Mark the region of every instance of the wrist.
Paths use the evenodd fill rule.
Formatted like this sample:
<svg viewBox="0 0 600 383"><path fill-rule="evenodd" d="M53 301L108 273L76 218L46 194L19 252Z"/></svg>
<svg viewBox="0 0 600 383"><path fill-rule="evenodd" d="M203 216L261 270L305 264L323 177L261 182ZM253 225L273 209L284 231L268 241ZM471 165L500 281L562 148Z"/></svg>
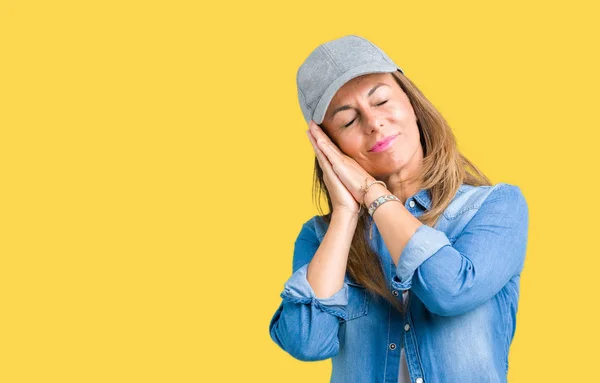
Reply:
<svg viewBox="0 0 600 383"><path fill-rule="evenodd" d="M346 222L357 223L359 218L359 214L352 212L348 210L341 209L337 209L332 212L332 220L338 220Z"/></svg>
<svg viewBox="0 0 600 383"><path fill-rule="evenodd" d="M365 207L368 208L372 202L376 200L379 197L388 194L393 194L382 185L380 184L375 184L373 185L372 185L364 196L363 202Z"/></svg>

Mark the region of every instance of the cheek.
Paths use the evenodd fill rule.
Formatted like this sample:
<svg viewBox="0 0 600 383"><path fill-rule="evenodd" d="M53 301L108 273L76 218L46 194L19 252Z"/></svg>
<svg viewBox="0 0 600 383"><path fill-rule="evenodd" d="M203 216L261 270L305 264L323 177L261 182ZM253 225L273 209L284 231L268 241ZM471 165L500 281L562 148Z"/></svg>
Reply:
<svg viewBox="0 0 600 383"><path fill-rule="evenodd" d="M348 137L342 142L338 146L341 150L345 154L351 157L356 158L359 153L360 153L362 145L360 138L356 137Z"/></svg>
<svg viewBox="0 0 600 383"><path fill-rule="evenodd" d="M409 99L401 99L399 100L395 100L394 104L389 106L391 106L389 111L393 119L397 121L409 121L414 119L414 112L410 103Z"/></svg>
<svg viewBox="0 0 600 383"><path fill-rule="evenodd" d="M392 114L392 118L396 121L400 121L403 119L403 115L404 115L403 111L398 108L394 110Z"/></svg>
<svg viewBox="0 0 600 383"><path fill-rule="evenodd" d="M396 121L409 121L413 119L411 109L407 108L403 106L399 106L392 111L392 118Z"/></svg>

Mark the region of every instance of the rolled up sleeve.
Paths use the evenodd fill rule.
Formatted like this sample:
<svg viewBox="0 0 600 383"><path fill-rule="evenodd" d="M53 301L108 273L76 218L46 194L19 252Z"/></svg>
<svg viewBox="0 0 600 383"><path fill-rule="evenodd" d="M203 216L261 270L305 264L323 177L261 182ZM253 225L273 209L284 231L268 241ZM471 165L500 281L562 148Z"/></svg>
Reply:
<svg viewBox="0 0 600 383"><path fill-rule="evenodd" d="M280 296L284 301L294 303L313 304L318 308L340 318L345 319L346 315L345 307L348 305L348 286L345 282L343 287L333 295L327 298L317 298L311 286L307 280L306 276L308 263L296 271L288 280L284 285L284 289Z"/></svg>
<svg viewBox="0 0 600 383"><path fill-rule="evenodd" d="M396 269L396 275L392 281L392 288L400 290L406 290L412 288L412 278L417 268L430 257L437 253L442 247L451 245L445 233L432 228L426 225L421 225L413 235L403 250Z"/></svg>
<svg viewBox="0 0 600 383"><path fill-rule="evenodd" d="M317 298L306 277L308 265L320 245L320 241L316 234L312 219L304 224L294 244L294 252L292 274L284 284L284 288L280 295L282 302L273 316L269 325L270 335L274 342L296 359L304 361L314 361L327 359L339 353L339 344L338 333L340 322L346 318L346 309L348 302L348 286L346 282L341 289L328 298Z"/></svg>
<svg viewBox="0 0 600 383"><path fill-rule="evenodd" d="M392 286L397 289L411 289L431 312L444 316L460 315L475 308L494 296L507 284L510 279L521 271L524 265L528 231L528 206L519 188L513 185L505 184L491 192L452 244L443 232L424 225L416 231L401 254L397 267L396 274L392 279Z"/></svg>

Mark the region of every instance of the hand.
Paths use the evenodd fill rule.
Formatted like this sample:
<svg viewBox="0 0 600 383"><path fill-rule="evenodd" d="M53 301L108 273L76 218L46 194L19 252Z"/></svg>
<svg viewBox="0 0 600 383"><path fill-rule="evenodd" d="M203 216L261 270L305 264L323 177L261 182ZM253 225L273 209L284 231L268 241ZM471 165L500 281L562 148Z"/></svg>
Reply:
<svg viewBox="0 0 600 383"><path fill-rule="evenodd" d="M352 158L344 154L340 150L312 119L309 123L310 130L317 144L316 146L325 157L327 162L332 170L353 197L356 203L361 204L363 203L364 192L361 190L365 185L365 178L368 184L376 179L367 172Z"/></svg>
<svg viewBox="0 0 600 383"><path fill-rule="evenodd" d="M313 147L318 161L323 173L323 179L327 187L331 200L333 211L338 211L343 210L351 212L353 214L358 214L360 206L342 182L334 171L331 164L319 147L309 128L307 132L308 137Z"/></svg>

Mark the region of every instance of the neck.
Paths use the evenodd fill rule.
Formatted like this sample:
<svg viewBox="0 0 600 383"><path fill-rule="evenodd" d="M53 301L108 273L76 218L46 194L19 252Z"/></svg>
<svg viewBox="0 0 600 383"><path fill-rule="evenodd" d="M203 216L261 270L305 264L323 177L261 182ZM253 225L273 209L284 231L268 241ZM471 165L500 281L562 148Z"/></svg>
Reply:
<svg viewBox="0 0 600 383"><path fill-rule="evenodd" d="M409 183L396 178L392 175L387 181L383 181L388 185L388 189L393 194L400 199L400 200L404 205L408 198L418 193L420 189L420 184L416 182Z"/></svg>
<svg viewBox="0 0 600 383"><path fill-rule="evenodd" d="M418 157L418 161L409 161L409 163L399 171L380 178L381 180L385 182L389 191L401 200L400 201L404 204L408 198L418 193L421 188L421 184L415 179L421 170L422 160L421 162L422 157Z"/></svg>

